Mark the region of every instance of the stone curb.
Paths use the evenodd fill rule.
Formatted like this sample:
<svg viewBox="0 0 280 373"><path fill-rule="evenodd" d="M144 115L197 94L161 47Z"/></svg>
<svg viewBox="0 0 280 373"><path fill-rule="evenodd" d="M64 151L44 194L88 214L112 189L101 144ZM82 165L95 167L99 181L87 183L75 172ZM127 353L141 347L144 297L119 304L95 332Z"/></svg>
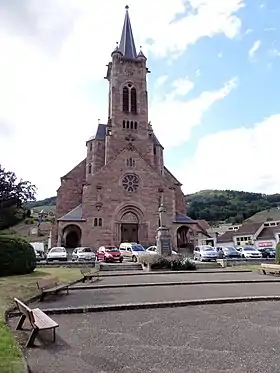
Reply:
<svg viewBox="0 0 280 373"><path fill-rule="evenodd" d="M100 305L94 306L74 307L62 308L42 309L42 311L49 315L73 314L90 313L95 312L118 311L130 310L151 309L173 308L193 306L226 304L243 303L255 302L264 301L280 301L280 296L250 296L246 297L217 298L190 300L160 302L130 303L126 304ZM15 313L11 316L14 317L19 316L19 313Z"/></svg>
<svg viewBox="0 0 280 373"><path fill-rule="evenodd" d="M113 277L122 276L153 275L157 275L164 274L168 275L173 274L198 274L225 273L249 273L253 271L248 269L240 270L225 270L221 268L221 269L206 270L202 270L180 271L146 271L136 272L138 271L133 272L117 271L113 271L110 273L106 273L106 271L100 271L99 274L100 277Z"/></svg>
<svg viewBox="0 0 280 373"><path fill-rule="evenodd" d="M190 281L184 282L186 281L176 282L168 282L146 283L124 284L119 284L97 285L90 285L74 286L69 289L74 290L82 290L105 289L123 288L152 287L170 286L197 285L217 285L240 284L247 284L270 283L279 283L280 279L273 279L269 280L235 280L213 281Z"/></svg>

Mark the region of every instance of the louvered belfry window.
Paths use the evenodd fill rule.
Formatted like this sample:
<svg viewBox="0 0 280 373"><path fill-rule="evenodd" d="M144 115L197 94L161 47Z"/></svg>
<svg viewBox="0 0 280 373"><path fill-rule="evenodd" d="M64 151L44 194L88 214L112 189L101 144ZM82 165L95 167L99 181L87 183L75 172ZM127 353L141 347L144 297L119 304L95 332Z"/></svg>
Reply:
<svg viewBox="0 0 280 373"><path fill-rule="evenodd" d="M128 87L125 86L123 89L123 112L129 112L129 91Z"/></svg>
<svg viewBox="0 0 280 373"><path fill-rule="evenodd" d="M130 92L131 94L131 111L132 113L136 113L137 111L137 95L135 87L132 87Z"/></svg>

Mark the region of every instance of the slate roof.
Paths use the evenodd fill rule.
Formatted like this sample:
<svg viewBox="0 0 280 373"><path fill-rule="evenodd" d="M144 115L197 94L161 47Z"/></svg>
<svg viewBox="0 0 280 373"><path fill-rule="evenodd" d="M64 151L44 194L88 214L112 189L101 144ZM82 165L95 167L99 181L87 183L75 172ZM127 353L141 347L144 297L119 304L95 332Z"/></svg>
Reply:
<svg viewBox="0 0 280 373"><path fill-rule="evenodd" d="M234 235L237 236L245 235L249 234L255 234L258 230L263 224L264 223L249 223L242 225L238 230L234 232Z"/></svg>
<svg viewBox="0 0 280 373"><path fill-rule="evenodd" d="M136 59L137 55L135 45L130 19L128 11L128 6L126 6L126 11L124 23L120 42L119 46L119 50L122 54L124 58L125 57L131 59Z"/></svg>
<svg viewBox="0 0 280 373"><path fill-rule="evenodd" d="M233 237L235 233L234 231L228 231L223 234L217 237L217 243L221 243L221 242L225 243L227 242L231 242L233 241Z"/></svg>
<svg viewBox="0 0 280 373"><path fill-rule="evenodd" d="M192 224L196 224L197 222L189 217L181 213L177 212L176 212L175 216L174 223L183 223Z"/></svg>
<svg viewBox="0 0 280 373"><path fill-rule="evenodd" d="M276 232L280 232L280 226L278 225L279 226L269 227L264 227L260 234L257 237L257 239L273 239L274 237L274 233Z"/></svg>
<svg viewBox="0 0 280 373"><path fill-rule="evenodd" d="M65 215L58 219L56 220L61 221L85 221L82 216L82 206L81 204L69 212Z"/></svg>

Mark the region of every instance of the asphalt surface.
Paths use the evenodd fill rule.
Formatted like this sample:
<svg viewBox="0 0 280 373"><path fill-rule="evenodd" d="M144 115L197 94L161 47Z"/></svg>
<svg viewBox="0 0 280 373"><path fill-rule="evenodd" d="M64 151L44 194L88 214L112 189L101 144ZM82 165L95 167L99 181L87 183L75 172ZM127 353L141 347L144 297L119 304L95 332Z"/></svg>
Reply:
<svg viewBox="0 0 280 373"><path fill-rule="evenodd" d="M188 300L215 298L232 297L255 296L280 295L280 283L266 283L254 284L250 284L198 285L177 285L171 286L149 287L105 289L71 290L68 295L62 292L54 296L46 296L43 302L34 302L32 306L44 309L53 308L79 307L97 305L123 304L145 302L160 302L165 301Z"/></svg>
<svg viewBox="0 0 280 373"><path fill-rule="evenodd" d="M152 283L157 282L161 283L165 282L194 281L213 281L236 280L261 280L265 281L274 279L276 280L280 280L278 277L267 276L253 272L226 273L195 273L190 273L178 274L174 273L170 274L151 274L128 276L116 276L100 277L100 281L94 282L94 285L104 285L119 284ZM75 285L75 287L88 285L93 285L93 283L80 283Z"/></svg>
<svg viewBox="0 0 280 373"><path fill-rule="evenodd" d="M280 352L279 337L280 327L279 302L261 302L259 303L233 304L229 305L188 307L183 308L94 313L75 315L59 315L52 316L60 325L57 331L57 340L55 344L47 343L48 336L43 334L44 346L25 350L32 373L188 373L280 373ZM17 320L12 320L13 326Z"/></svg>

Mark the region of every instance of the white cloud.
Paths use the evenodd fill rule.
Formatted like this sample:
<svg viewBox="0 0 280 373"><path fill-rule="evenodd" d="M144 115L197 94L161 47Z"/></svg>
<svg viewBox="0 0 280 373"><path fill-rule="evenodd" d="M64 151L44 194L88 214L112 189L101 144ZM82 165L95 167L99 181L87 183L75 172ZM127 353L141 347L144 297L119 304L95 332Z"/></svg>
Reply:
<svg viewBox="0 0 280 373"><path fill-rule="evenodd" d="M253 58L256 52L257 52L261 45L261 41L259 40L258 40L254 42L251 48L248 53L249 57L252 58Z"/></svg>
<svg viewBox="0 0 280 373"><path fill-rule="evenodd" d="M168 79L168 75L165 75L161 76L156 80L155 87L158 88L162 86Z"/></svg>
<svg viewBox="0 0 280 373"><path fill-rule="evenodd" d="M237 86L237 79L234 78L224 84L223 88L213 91L206 91L204 92L196 98L188 101L179 101L174 99L172 95L168 95L164 101L156 102L157 101L151 103L150 115L155 132L165 148L168 148L181 145L188 141L190 136L191 131L195 126L199 125L205 112L216 102L225 98Z"/></svg>
<svg viewBox="0 0 280 373"><path fill-rule="evenodd" d="M194 83L187 77L183 78L180 78L174 81L173 80L172 87L174 88L173 92L174 96L186 96L194 87Z"/></svg>
<svg viewBox="0 0 280 373"><path fill-rule="evenodd" d="M45 0L39 4L38 0L1 0L0 5L0 40L1 48L0 71L0 158L4 166L15 171L19 176L32 181L39 187L39 196L43 197L54 193L59 184L59 177L73 167L85 154L85 140L95 132L97 118L107 118L107 94L103 77L111 52L120 36L123 22L126 0L105 0L97 5L91 0ZM202 38L222 34L229 38L237 36L240 30L241 22L236 13L244 6L244 0L189 0L193 12L175 22L175 15L183 14L185 0L165 0L164 5L158 14L158 0L130 1L130 15L137 45L143 45L143 51L149 55L165 57L179 56L187 47ZM203 112L225 91L223 89L212 92L205 92L201 97L186 104L172 100L157 103L153 110L154 126L159 128L168 127L170 118L174 116L184 125L183 132L186 139L191 127L199 123ZM176 145L176 139L174 134L171 143ZM184 117L180 116L179 111L182 107ZM155 23L154 14L158 15ZM186 110L190 110L190 117ZM186 122L182 121L185 116Z"/></svg>
<svg viewBox="0 0 280 373"><path fill-rule="evenodd" d="M278 167L280 127L280 113L269 117L249 128L242 128L225 131L208 135L204 137L199 141L195 154L190 158L186 159L180 170L176 174L185 185L183 190L187 193L203 189L224 189L245 190L253 192L270 193L279 193L280 185L280 176Z"/></svg>

